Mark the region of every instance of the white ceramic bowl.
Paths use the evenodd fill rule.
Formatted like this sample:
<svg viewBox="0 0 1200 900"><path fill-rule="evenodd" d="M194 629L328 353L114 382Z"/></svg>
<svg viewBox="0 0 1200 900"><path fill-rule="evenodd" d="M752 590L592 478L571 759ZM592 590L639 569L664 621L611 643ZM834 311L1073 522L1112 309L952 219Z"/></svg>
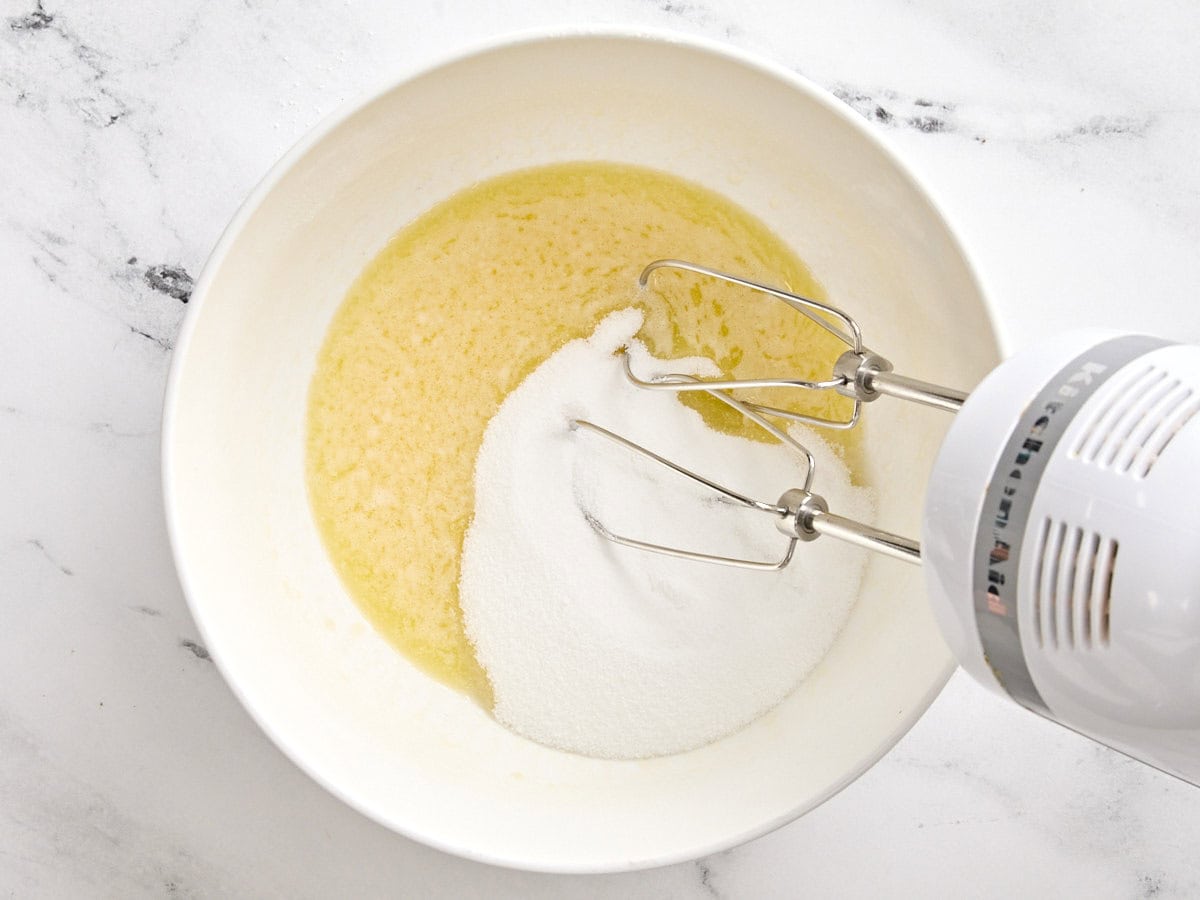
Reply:
<svg viewBox="0 0 1200 900"><path fill-rule="evenodd" d="M193 297L175 356L166 400L163 445L167 517L180 577L207 647L241 701L280 748L335 795L392 829L452 853L509 866L546 871L606 871L645 867L699 856L751 839L814 808L869 767L910 727L942 687L953 666L925 603L918 570L890 560L874 560L850 622L821 666L780 707L734 736L689 753L640 762L601 761L557 752L510 734L470 701L418 672L367 625L331 569L311 520L303 477L305 394L327 324L353 278L398 229L439 200L480 179L533 164L582 159L625 161L663 169L714 188L760 216L805 258L836 300L861 319L869 342L918 376L970 387L999 357L981 290L952 233L919 185L850 109L787 71L716 45L669 36L610 32L522 37L465 53L410 77L322 124L279 162L237 215L214 252ZM884 400L869 409L866 440L881 498L881 523L916 535L925 475L945 425L944 416Z"/></svg>

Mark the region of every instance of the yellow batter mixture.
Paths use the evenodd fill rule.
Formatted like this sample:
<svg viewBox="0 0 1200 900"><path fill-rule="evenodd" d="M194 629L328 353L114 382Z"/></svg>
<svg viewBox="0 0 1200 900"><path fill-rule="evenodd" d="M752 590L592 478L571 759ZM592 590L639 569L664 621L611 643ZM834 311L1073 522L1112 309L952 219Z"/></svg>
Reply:
<svg viewBox="0 0 1200 900"><path fill-rule="evenodd" d="M399 232L358 277L334 318L317 362L309 397L307 479L315 518L328 551L349 592L375 627L422 669L490 706L490 687L464 632L457 596L459 553L473 510L473 464L487 423L507 393L566 341L588 335L606 313L636 304L647 312L642 338L656 356L704 355L715 360L729 377L826 378L843 346L792 309L766 296L688 275L659 272L646 292L635 287L643 265L661 257L684 258L824 300L824 293L802 262L760 222L715 193L660 172L610 163L572 163L516 172L473 186L432 209ZM762 438L728 408L699 394L684 396L719 430ZM844 415L846 401L830 393L815 397L793 392L760 395L795 408Z"/></svg>

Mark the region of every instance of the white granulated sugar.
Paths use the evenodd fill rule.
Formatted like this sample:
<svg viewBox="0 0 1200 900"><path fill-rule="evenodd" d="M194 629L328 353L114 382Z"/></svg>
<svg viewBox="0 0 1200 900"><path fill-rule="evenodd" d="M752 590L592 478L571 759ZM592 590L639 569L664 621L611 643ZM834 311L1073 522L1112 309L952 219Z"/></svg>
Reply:
<svg viewBox="0 0 1200 900"><path fill-rule="evenodd" d="M536 369L507 397L487 427L475 468L475 514L464 541L459 592L467 631L494 689L496 719L514 731L552 747L605 758L640 758L685 751L733 733L783 700L826 654L853 607L866 562L865 552L829 538L798 546L790 567L774 573L679 560L613 544L597 534L584 516L585 509L616 533L690 549L765 560L779 559L787 543L768 515L718 500L710 490L569 423L583 417L739 491L773 502L785 489L802 485L803 461L778 444L765 444L716 433L670 392L647 391L628 384L615 350L627 346L635 372L715 375L711 362L700 359L657 361L633 336L642 324L642 313L632 308L607 316L590 338L570 342ZM810 430L797 427L793 433L816 456L816 487L838 514L870 520L874 508L869 490L852 486L841 459Z"/></svg>

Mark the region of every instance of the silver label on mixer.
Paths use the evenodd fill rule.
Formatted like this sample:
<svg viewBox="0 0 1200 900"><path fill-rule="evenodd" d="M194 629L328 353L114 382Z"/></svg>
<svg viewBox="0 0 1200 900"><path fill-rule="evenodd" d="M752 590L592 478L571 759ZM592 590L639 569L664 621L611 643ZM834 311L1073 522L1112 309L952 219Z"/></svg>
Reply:
<svg viewBox="0 0 1200 900"><path fill-rule="evenodd" d="M1102 384L1129 362L1170 342L1157 338L1136 335L1116 338L1095 346L1066 365L1050 380L1026 409L1004 447L985 496L975 541L973 583L975 615L984 656L998 681L1017 702L1044 715L1048 710L1031 676L1021 642L1018 617L1017 576L1031 508L1043 474L1054 449L1081 408Z"/></svg>

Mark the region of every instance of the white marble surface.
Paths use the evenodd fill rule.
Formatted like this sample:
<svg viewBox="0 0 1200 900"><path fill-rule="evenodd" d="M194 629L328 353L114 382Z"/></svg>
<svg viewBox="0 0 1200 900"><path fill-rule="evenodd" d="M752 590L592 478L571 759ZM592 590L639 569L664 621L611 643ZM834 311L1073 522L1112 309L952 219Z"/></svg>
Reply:
<svg viewBox="0 0 1200 900"><path fill-rule="evenodd" d="M289 764L242 711L199 645L170 560L160 508L158 435L162 386L191 280L242 197L274 160L324 114L396 71L470 41L522 27L602 22L665 26L729 41L778 60L837 92L863 113L929 183L979 263L1011 346L1082 320L1200 339L1200 166L1200 10L1190 1L1129 4L1112 0L1031 0L994 6L945 0L851 2L702 0L497 0L486 7L446 2L272 2L0 0L0 752L0 892L8 896L773 897L843 895L1190 897L1200 894L1200 792L1002 703L958 675L911 734L866 776L813 814L753 844L691 864L613 877L550 877L498 870L446 856L395 836L344 807Z"/></svg>

